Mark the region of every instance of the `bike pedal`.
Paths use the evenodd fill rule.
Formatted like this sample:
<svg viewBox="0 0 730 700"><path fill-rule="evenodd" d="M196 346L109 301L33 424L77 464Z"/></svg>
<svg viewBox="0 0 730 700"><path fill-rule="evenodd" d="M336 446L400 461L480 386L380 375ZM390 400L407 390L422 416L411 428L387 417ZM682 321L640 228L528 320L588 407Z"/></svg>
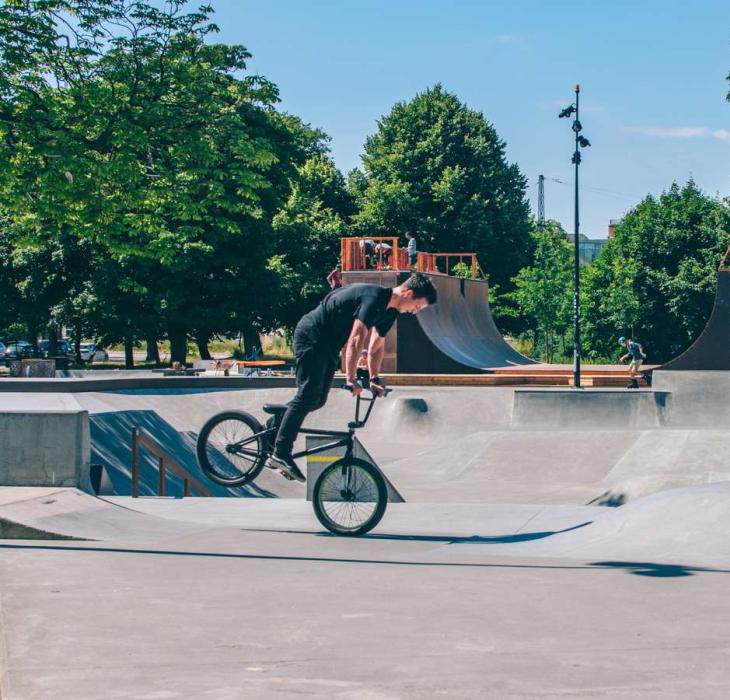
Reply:
<svg viewBox="0 0 730 700"><path fill-rule="evenodd" d="M286 479L292 481L294 481L294 477L293 477L288 473L282 470L279 470L279 473Z"/></svg>

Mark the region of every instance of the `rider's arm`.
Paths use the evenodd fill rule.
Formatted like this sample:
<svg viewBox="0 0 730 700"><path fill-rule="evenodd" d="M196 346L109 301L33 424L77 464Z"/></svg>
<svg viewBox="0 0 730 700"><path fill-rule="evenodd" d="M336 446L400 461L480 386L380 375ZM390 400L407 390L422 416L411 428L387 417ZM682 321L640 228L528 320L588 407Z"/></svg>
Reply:
<svg viewBox="0 0 730 700"><path fill-rule="evenodd" d="M369 330L367 326L359 319L355 319L351 332L345 347L345 362L346 382L350 385L354 384L356 380L356 370L358 360L365 345Z"/></svg>
<svg viewBox="0 0 730 700"><path fill-rule="evenodd" d="M377 331L373 331L370 341L368 356L369 372L371 377L374 378L379 377L381 367L384 353L385 338L380 335Z"/></svg>

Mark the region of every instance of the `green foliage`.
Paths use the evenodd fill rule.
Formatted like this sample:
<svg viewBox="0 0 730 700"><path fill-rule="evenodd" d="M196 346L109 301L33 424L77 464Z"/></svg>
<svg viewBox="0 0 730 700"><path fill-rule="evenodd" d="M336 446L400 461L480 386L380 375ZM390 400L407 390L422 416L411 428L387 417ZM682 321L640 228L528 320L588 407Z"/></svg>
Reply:
<svg viewBox="0 0 730 700"><path fill-rule="evenodd" d="M160 9L147 3L124 0L45 2L7 4L0 14L2 70L0 100L0 208L10 220L20 301L26 312L33 303L49 323L55 315L85 315L84 323L102 328L109 339L122 339L140 331L155 336L166 330L173 342L173 359L184 360L186 335L207 338L215 330L224 332L262 323L260 302L277 282L267 269L266 261L275 251L271 220L288 196L297 166L324 150L324 136L293 117L273 111L278 89L264 78L243 75L249 55L244 47L211 44L210 7L184 14L182 1L173 0Z"/></svg>
<svg viewBox="0 0 730 700"><path fill-rule="evenodd" d="M338 260L340 239L348 234L346 221L353 210L353 204L342 176L329 158L320 155L312 158L299 168L287 202L272 220L278 254L269 258L268 269L277 275L279 282L279 294L273 297L274 303L269 307L268 329L282 326L291 330L302 315L313 308L329 290L325 279Z"/></svg>
<svg viewBox="0 0 730 700"><path fill-rule="evenodd" d="M573 270L570 245L567 241L565 232L557 221L548 221L544 227L533 226L532 231L535 252L533 264L520 270L514 279L515 289L510 295L520 313L528 319L535 339L534 352L540 354L545 361L553 362L556 349L571 325L572 315Z"/></svg>
<svg viewBox="0 0 730 700"><path fill-rule="evenodd" d="M620 335L638 337L645 345L651 362L663 362L669 360L690 344L701 333L712 306L716 284L716 273L720 260L730 241L730 211L727 204L708 197L691 180L683 187L674 184L658 198L648 196L628 214L615 229L615 236L603 249L593 265L586 269L583 283L582 316L586 351L614 358L617 353L616 339Z"/></svg>
<svg viewBox="0 0 730 700"><path fill-rule="evenodd" d="M526 182L516 165L508 164L505 157L505 145L481 113L470 109L437 84L408 102L399 103L379 122L378 131L367 139L363 159L364 171L349 174L349 187L360 209L354 218L355 229L362 234L377 236L400 235L409 230L415 233L420 250L451 252L476 252L491 281L510 287L510 280L528 260L531 246L525 190Z"/></svg>

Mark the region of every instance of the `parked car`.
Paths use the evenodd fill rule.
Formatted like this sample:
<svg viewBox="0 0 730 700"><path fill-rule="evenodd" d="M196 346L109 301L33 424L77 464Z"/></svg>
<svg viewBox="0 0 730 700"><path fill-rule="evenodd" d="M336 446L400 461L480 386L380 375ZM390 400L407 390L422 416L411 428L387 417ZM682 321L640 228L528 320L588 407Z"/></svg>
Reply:
<svg viewBox="0 0 730 700"><path fill-rule="evenodd" d="M66 356L72 358L75 354L73 347L67 340L57 340L57 356ZM50 341L44 338L43 340L39 341L38 348L40 357L48 357Z"/></svg>
<svg viewBox="0 0 730 700"><path fill-rule="evenodd" d="M82 361L89 362L99 361L104 362L109 360L108 352L103 348L94 343L80 343L80 354Z"/></svg>
<svg viewBox="0 0 730 700"><path fill-rule="evenodd" d="M14 360L31 358L35 353L35 347L26 341L18 341L16 342L12 342L2 346L0 349L0 361L7 365L9 361Z"/></svg>

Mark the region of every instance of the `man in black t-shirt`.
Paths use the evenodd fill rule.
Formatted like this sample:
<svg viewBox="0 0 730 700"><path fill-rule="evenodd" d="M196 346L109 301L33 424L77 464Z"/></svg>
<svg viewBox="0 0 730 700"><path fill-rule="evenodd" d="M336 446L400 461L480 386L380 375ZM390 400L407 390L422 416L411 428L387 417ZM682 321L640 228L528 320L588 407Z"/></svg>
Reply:
<svg viewBox="0 0 730 700"><path fill-rule="evenodd" d="M368 357L368 365L372 390L379 394L383 392L379 379L379 373L383 358L385 337L400 313L416 313L437 300L437 293L431 281L424 274L413 274L402 285L392 288L369 284L353 284L330 292L317 307L302 317L295 329L293 340L296 362L297 394L288 405L277 434L274 452L266 463L267 467L281 471L284 476L304 482L305 478L291 456L294 442L307 414L324 406L338 364L340 351L344 348L344 361L347 384L355 396L363 390L356 380L357 363L371 329L375 329L370 338Z"/></svg>

